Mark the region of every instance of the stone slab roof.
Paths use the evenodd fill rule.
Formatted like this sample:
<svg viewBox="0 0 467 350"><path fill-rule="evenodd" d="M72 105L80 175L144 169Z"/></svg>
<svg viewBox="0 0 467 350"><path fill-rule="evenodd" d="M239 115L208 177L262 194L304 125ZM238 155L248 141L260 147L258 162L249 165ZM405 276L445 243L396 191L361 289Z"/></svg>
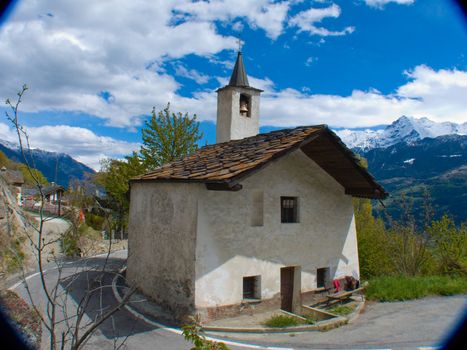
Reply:
<svg viewBox="0 0 467 350"><path fill-rule="evenodd" d="M44 187L42 191L43 195L47 196L48 195L53 194L57 192L64 192L65 190L66 189L62 186L55 184L51 184L51 185Z"/></svg>
<svg viewBox="0 0 467 350"><path fill-rule="evenodd" d="M374 198L385 198L387 194L383 187L377 183L365 168L361 167L354 155L328 127L323 125L300 127L275 131L237 140L205 146L193 154L178 161L171 162L143 175L133 178L130 182L153 181L178 182L205 182L208 189L217 190L241 190L241 180L259 170L273 161L299 148L339 182L346 189L346 193L357 197Z"/></svg>
<svg viewBox="0 0 467 350"><path fill-rule="evenodd" d="M23 175L21 171L6 169L2 169L0 173L4 178L9 185L20 185L24 184L24 180Z"/></svg>

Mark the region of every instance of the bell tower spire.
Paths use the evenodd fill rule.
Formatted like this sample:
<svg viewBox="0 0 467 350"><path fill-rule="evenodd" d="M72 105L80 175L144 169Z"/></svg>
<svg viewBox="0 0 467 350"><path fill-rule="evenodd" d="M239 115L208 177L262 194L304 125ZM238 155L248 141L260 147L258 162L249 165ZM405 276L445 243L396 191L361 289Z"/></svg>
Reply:
<svg viewBox="0 0 467 350"><path fill-rule="evenodd" d="M233 71L230 79L229 84L217 90L218 96L217 112L216 141L217 143L240 139L258 134L259 130L259 106L261 90L250 86L244 65L241 49L241 42L239 39L239 49Z"/></svg>
<svg viewBox="0 0 467 350"><path fill-rule="evenodd" d="M241 51L238 51L237 59L234 68L229 82L229 86L244 87L249 87L248 79L244 65Z"/></svg>

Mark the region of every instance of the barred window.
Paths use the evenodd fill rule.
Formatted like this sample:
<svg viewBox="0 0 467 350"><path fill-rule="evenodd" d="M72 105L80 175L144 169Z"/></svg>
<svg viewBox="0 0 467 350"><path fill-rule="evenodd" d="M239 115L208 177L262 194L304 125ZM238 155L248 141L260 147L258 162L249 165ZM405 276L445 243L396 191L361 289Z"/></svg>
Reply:
<svg viewBox="0 0 467 350"><path fill-rule="evenodd" d="M296 197L281 197L281 222L284 223L297 223L298 221L298 198Z"/></svg>

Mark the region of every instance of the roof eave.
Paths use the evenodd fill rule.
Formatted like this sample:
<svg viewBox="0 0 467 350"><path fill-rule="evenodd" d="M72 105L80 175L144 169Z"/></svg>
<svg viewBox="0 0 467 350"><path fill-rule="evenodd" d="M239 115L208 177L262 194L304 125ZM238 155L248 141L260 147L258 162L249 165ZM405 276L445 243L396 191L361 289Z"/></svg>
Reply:
<svg viewBox="0 0 467 350"><path fill-rule="evenodd" d="M362 188L354 188L343 186L346 194L361 198L380 199L387 199L388 193L359 162L353 153L326 124L314 126L314 127L320 129L310 135L300 142L298 142L290 147L276 153L271 157L255 166L245 171L231 177L222 180L208 179L188 179L166 178L151 178L137 177L130 180L130 184L141 182L156 182L161 183L166 182L189 183L204 183L209 190L217 190L236 191L241 189L240 181L259 171L271 163L296 150L308 144L317 138L324 135L337 147L350 162L355 169L365 178L369 186Z"/></svg>

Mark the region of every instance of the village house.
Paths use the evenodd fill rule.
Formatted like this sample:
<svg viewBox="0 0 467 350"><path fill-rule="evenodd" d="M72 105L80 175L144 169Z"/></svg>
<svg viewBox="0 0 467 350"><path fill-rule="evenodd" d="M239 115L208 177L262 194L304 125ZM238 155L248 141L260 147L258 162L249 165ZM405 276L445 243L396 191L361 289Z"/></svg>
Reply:
<svg viewBox="0 0 467 350"><path fill-rule="evenodd" d="M56 184L53 182L48 185L42 187L42 194L44 197L43 210L48 213L59 216L63 214L63 208L65 204L67 204L64 198L65 190L63 186ZM32 187L28 188L23 188L22 192L23 200L24 198L23 206L29 210L38 211L41 206L41 196L39 191L37 187Z"/></svg>
<svg viewBox="0 0 467 350"><path fill-rule="evenodd" d="M43 193L45 200L45 206L46 210L50 212L59 216L62 214L63 196L64 198L65 188L52 182L49 186L44 187Z"/></svg>
<svg viewBox="0 0 467 350"><path fill-rule="evenodd" d="M0 171L1 176L3 177L12 190L12 194L16 197L17 204L21 206L22 204L22 187L24 184L24 180L23 175L21 171L8 169L6 167L2 167Z"/></svg>
<svg viewBox="0 0 467 350"><path fill-rule="evenodd" d="M44 187L42 191L43 191L44 196L47 203L51 203L58 204L62 202L65 191L65 188L52 182L49 186Z"/></svg>
<svg viewBox="0 0 467 350"><path fill-rule="evenodd" d="M386 192L358 162L354 155L326 125L307 126L259 134L260 100L261 90L249 86L241 54L239 52L229 85L218 89L217 122L217 143L202 148L194 154L131 180L131 194L129 228L128 280L154 301L170 309L177 318L181 319L190 314L199 313L205 319L238 312L245 303L266 303L292 312L300 304L302 297L324 287L337 276L349 275L359 279L359 266L355 222L352 201L353 197L380 199L387 197Z"/></svg>

